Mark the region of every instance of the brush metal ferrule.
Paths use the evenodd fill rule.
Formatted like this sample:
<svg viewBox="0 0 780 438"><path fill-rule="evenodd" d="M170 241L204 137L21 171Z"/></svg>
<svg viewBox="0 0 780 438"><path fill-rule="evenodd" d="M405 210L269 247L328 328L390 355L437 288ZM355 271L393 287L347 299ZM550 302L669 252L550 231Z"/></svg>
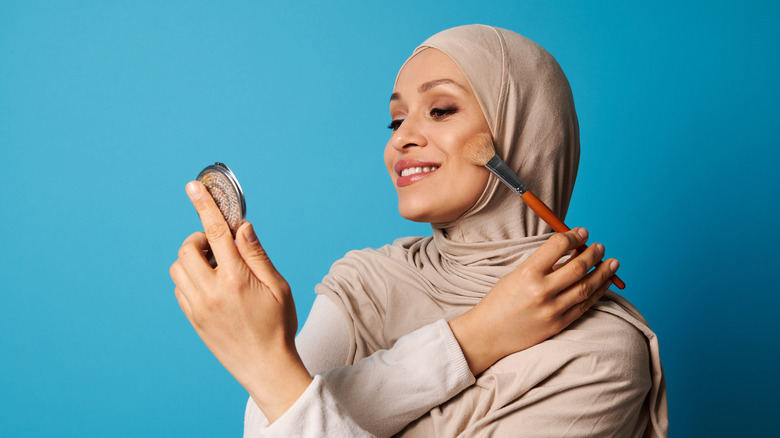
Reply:
<svg viewBox="0 0 780 438"><path fill-rule="evenodd" d="M495 174L499 179L511 189L522 196L528 189L521 181L519 178L498 155L494 155L485 165L485 167Z"/></svg>

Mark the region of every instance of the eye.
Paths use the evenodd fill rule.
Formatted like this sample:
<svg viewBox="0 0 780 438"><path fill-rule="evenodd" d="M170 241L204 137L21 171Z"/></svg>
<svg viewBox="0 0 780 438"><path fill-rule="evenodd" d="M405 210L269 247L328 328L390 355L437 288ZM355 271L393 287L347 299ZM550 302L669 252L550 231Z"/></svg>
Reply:
<svg viewBox="0 0 780 438"><path fill-rule="evenodd" d="M387 127L393 131L396 131L401 125L404 120L405 119L395 119L391 121L391 123Z"/></svg>
<svg viewBox="0 0 780 438"><path fill-rule="evenodd" d="M437 107L430 110L430 114L432 118L437 119L443 118L456 113L458 111L458 107L450 106L448 107Z"/></svg>

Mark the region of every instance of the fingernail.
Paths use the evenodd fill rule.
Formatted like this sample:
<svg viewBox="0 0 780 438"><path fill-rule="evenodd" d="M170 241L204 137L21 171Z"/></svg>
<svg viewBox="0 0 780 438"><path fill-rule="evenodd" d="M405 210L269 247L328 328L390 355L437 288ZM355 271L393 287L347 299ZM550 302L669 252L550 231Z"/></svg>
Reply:
<svg viewBox="0 0 780 438"><path fill-rule="evenodd" d="M245 239L248 243L253 243L257 241L257 237L254 231L253 227L251 223L248 223L248 225L244 233Z"/></svg>
<svg viewBox="0 0 780 438"><path fill-rule="evenodd" d="M595 243L594 245L599 252L600 253L603 255L605 253L605 249L603 245L600 243Z"/></svg>
<svg viewBox="0 0 780 438"><path fill-rule="evenodd" d="M609 267L612 272L616 272L617 271L619 267L619 263L617 260L613 260L610 264Z"/></svg>
<svg viewBox="0 0 780 438"><path fill-rule="evenodd" d="M197 185L198 183L194 181L190 181L186 186L185 189L189 196L193 199L197 198L199 194L199 189Z"/></svg>
<svg viewBox="0 0 780 438"><path fill-rule="evenodd" d="M577 232L583 239L587 239L588 235L588 231L584 228L579 228L578 227Z"/></svg>

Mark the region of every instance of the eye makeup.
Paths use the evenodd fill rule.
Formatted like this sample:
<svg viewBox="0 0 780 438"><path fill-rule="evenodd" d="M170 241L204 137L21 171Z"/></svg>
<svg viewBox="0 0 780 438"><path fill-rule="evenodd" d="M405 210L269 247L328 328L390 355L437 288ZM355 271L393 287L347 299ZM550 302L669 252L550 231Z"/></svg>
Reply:
<svg viewBox="0 0 780 438"><path fill-rule="evenodd" d="M443 106L441 107L435 107L430 110L430 116L435 119L439 119L444 118L450 115L457 113L459 107L453 106Z"/></svg>

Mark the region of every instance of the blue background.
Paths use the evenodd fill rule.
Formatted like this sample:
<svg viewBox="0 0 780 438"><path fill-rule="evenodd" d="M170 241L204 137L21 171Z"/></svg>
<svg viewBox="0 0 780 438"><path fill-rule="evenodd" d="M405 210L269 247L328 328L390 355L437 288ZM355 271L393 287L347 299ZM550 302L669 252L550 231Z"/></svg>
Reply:
<svg viewBox="0 0 780 438"><path fill-rule="evenodd" d="M778 9L773 2L655 2L645 5L622 2L364 2L46 1L1 0L0 5L0 147L3 169L0 329L0 436L239 436L247 394L208 352L177 306L168 269L182 240L200 226L183 188L203 166L219 160L231 165L247 195L249 217L274 261L293 286L301 323L314 299L313 288L334 261L351 249L382 245L401 235L430 233L427 225L407 223L397 213L395 195L381 159L388 133L387 103L397 69L414 47L436 31L474 21L512 29L540 43L558 59L572 84L581 127L582 161L567 224L584 225L622 262L621 275L629 285L624 294L643 312L658 335L667 379L672 436L756 436L778 433L777 308L778 197L772 185L777 172L780 87Z"/></svg>

